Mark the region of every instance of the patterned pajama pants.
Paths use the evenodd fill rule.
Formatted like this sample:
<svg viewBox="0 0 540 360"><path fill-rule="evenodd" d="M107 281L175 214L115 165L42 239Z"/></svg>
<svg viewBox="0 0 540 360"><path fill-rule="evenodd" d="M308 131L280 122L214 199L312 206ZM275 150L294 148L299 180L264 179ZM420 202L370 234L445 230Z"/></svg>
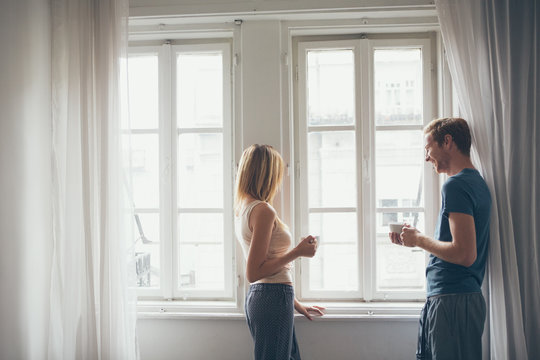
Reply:
<svg viewBox="0 0 540 360"><path fill-rule="evenodd" d="M246 298L245 310L248 325L254 341L254 356L255 360L301 360L296 338L294 327L294 291L292 285L280 284L257 283L251 285Z"/></svg>

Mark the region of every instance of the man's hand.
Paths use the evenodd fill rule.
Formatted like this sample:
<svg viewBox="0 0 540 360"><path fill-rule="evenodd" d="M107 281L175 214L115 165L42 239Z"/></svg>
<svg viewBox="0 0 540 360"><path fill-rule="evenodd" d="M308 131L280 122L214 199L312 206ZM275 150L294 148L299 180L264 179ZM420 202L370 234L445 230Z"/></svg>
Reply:
<svg viewBox="0 0 540 360"><path fill-rule="evenodd" d="M414 247L418 246L419 240L421 235L420 231L413 227L407 224L405 224L402 229L402 231L400 234L392 232L389 233L389 236L392 242L397 245L402 245L408 247Z"/></svg>
<svg viewBox="0 0 540 360"><path fill-rule="evenodd" d="M420 231L413 227L407 224L402 228L402 234L401 232L400 236L402 243L402 245L408 247L414 247L418 246L419 240L421 235Z"/></svg>
<svg viewBox="0 0 540 360"><path fill-rule="evenodd" d="M399 245L403 245L400 234L395 232L389 232L389 237L393 244Z"/></svg>
<svg viewBox="0 0 540 360"><path fill-rule="evenodd" d="M472 265L475 261L477 256L475 227L474 218L470 215L461 213L451 212L449 215L449 226L452 237L452 241L443 241L435 240L422 234L415 228L405 223L400 234L394 233L389 233L389 237L394 244L410 247L418 247L423 249L443 260L451 263L468 267Z"/></svg>

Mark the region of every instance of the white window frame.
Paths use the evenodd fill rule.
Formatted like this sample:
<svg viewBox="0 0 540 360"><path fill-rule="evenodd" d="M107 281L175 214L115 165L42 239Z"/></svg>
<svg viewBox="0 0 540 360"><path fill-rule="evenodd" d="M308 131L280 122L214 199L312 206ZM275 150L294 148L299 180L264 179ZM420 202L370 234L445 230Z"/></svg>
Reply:
<svg viewBox="0 0 540 360"><path fill-rule="evenodd" d="M307 131L302 131L307 128L307 92L306 88L307 82L306 76L307 72L306 55L308 50L321 48L328 49L352 49L355 59L360 59L360 54L362 43L358 40L332 40L324 41L302 42L298 44L298 114L299 130L298 134L299 150L299 174L298 183L295 187L298 191L300 220L296 235L297 239L304 234L309 234L309 213L307 207L308 200L307 185L308 172L307 167ZM327 291L313 291L308 289L309 279L309 259L302 258L295 276L300 279L301 298L318 299L358 299L363 297L362 289L361 264L359 262L358 275L359 284L357 291L334 291L329 296ZM330 131L335 130L355 130L355 142L362 131L361 126L353 125L340 126L320 126L316 128ZM360 89L361 79L360 64L355 60L355 89ZM363 238L358 237L357 252L358 259L362 259L363 245ZM361 230L362 209L357 205L357 231ZM327 210L334 212L354 212L354 208L332 208ZM356 170L357 184L361 176L361 167L357 166ZM357 191L357 204L362 204L362 192ZM355 107L355 119L361 119L359 107ZM359 148L357 145L356 159L362 158L358 153ZM355 93L354 99L358 98L359 94ZM360 121L355 122L361 125Z"/></svg>
<svg viewBox="0 0 540 360"><path fill-rule="evenodd" d="M432 70L434 61L431 49L431 41L427 39L381 39L379 40L368 40L369 48L369 74L370 78L369 83L370 112L369 121L372 126L371 139L375 139L376 131L393 130L421 130L435 117L432 108L433 100L432 81ZM401 49L408 48L420 48L422 52L423 90L423 124L417 125L375 126L374 99L374 81L373 76L374 62L373 54L375 49L389 49L397 47ZM433 234L435 226L435 203L438 196L438 192L435 186L436 180L436 175L432 170L430 164L424 162L423 182L424 186L424 206L412 208L390 208L380 209L376 208L374 199L376 179L375 173L373 170L370 192L374 198L370 200L372 217L378 212L406 212L423 211L425 220L424 234ZM375 284L369 287L371 291L367 296L367 300L421 300L425 298L425 289L418 291L389 291L385 292L376 290ZM367 245L365 262L369 259L372 276L370 280L375 281L376 265L374 260L376 256L374 242ZM365 235L375 240L376 234L374 227L370 227L367 231L371 232ZM375 170L375 159L373 155L370 159L370 168ZM375 141L371 142L371 154L375 155ZM407 249L412 252L424 250L417 248ZM428 262L428 252L425 252L425 266ZM375 220L371 219L371 225Z"/></svg>
<svg viewBox="0 0 540 360"><path fill-rule="evenodd" d="M129 46L129 55L158 54L159 90L159 130L132 130L131 133L159 133L159 173L160 195L159 213L160 219L160 288L136 288L139 299L146 300L233 301L237 296L235 289L235 276L233 216L233 183L234 169L231 165L234 157L232 109L232 78L231 42L171 45L169 41L159 46ZM224 291L181 289L178 285L178 241L177 218L179 213L222 213L224 225L224 266L225 286ZM176 121L176 57L178 53L188 54L199 53L223 53L223 126L216 128L178 128ZM187 208L179 209L177 202L177 166L178 136L182 133L223 133L223 149L224 195L223 208ZM145 208L138 212L145 213Z"/></svg>
<svg viewBox="0 0 540 360"><path fill-rule="evenodd" d="M162 161L161 157L162 139L162 120L163 114L162 110L163 106L161 96L163 93L163 89L161 69L161 48L158 46L140 46L136 47L128 47L128 56L144 56L153 55L157 56L158 62L158 110L159 114L158 121L158 128L145 130L133 129L126 131L131 134L157 134L158 138L159 154L159 170L162 174ZM144 287L136 288L137 293L140 297L151 298L149 297L156 298L161 296L161 291L164 287L162 275L164 266L163 261L163 245L161 241L159 242L160 250L160 287L156 288L146 288ZM162 209L163 187L163 181L160 177L159 182L160 186L159 193L159 202L157 210L159 217L160 224L159 225L160 236L162 239L165 235L163 227L163 213ZM134 208L135 212L140 214L151 213L155 213L155 209L139 208Z"/></svg>
<svg viewBox="0 0 540 360"><path fill-rule="evenodd" d="M425 291L397 291L385 292L377 291L375 287L376 271L376 218L377 210L375 200L375 130L406 129L422 129L433 117L432 68L433 58L430 39L375 39L363 38L357 39L312 41L306 40L299 40L296 47L297 55L297 100L295 104L298 116L298 130L294 137L298 144L298 151L295 163L298 169L294 187L298 192L295 198L296 216L295 239L308 232L309 215L307 205L307 145L306 52L311 49L352 49L355 60L355 124L348 126L325 126L325 130L355 130L356 157L357 195L358 257L359 261L358 291L314 291L309 289L309 259L302 259L294 274L300 281L297 291L301 299L318 300L376 301L381 300L425 300ZM423 125L389 126L375 126L374 110L373 49L396 48L422 48L423 84L423 117L424 121ZM426 163L424 169L424 188L425 200L424 207L419 208L426 214L434 214L438 194L436 190L436 176ZM435 224L434 216L425 216L425 233L432 234ZM354 209L337 208L332 210L354 211ZM373 243L363 239L374 239ZM391 207L392 213L397 210Z"/></svg>

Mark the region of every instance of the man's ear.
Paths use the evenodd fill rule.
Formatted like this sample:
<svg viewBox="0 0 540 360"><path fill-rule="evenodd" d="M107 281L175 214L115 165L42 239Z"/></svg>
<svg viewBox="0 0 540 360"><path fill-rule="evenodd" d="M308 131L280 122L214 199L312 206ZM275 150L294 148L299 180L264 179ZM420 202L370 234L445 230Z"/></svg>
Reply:
<svg viewBox="0 0 540 360"><path fill-rule="evenodd" d="M447 146L451 145L453 141L452 135L448 134L447 133L444 137L444 145Z"/></svg>

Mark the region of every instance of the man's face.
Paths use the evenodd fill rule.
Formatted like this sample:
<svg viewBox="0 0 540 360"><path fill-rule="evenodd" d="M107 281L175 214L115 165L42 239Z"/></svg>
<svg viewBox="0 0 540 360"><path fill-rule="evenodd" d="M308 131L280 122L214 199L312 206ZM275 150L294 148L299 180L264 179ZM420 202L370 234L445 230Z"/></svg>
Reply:
<svg viewBox="0 0 540 360"><path fill-rule="evenodd" d="M433 138L431 134L427 134L425 138L426 145L425 146L425 161L432 163L433 167L437 173L445 173L448 169L449 155L443 146L439 145Z"/></svg>

